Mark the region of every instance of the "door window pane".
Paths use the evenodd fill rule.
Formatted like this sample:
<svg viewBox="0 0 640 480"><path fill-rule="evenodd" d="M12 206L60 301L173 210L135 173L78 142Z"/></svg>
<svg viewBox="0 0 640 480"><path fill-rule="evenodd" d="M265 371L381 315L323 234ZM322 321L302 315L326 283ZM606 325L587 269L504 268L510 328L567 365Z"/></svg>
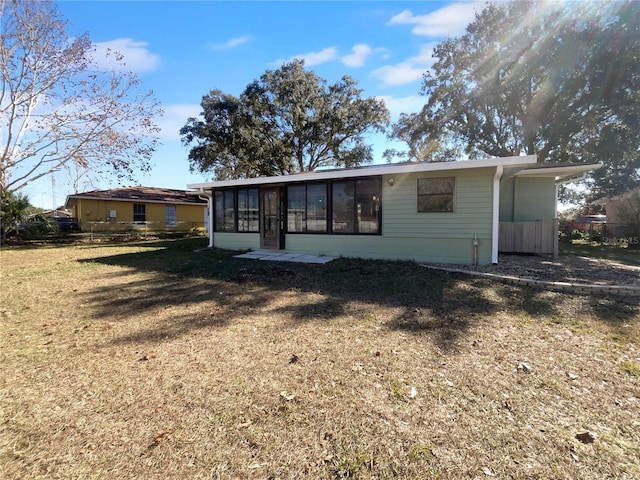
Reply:
<svg viewBox="0 0 640 480"><path fill-rule="evenodd" d="M278 197L277 192L270 191L268 192L264 192L263 196L264 206L264 228L263 237L268 238L277 238L278 234Z"/></svg>

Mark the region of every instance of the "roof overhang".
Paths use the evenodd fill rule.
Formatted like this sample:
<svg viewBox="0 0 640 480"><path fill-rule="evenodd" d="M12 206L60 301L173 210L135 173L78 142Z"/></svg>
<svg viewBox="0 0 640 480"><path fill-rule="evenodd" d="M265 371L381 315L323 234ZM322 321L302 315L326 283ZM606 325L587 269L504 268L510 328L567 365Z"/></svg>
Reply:
<svg viewBox="0 0 640 480"><path fill-rule="evenodd" d="M65 204L65 208L69 208L76 204L80 200L93 200L114 202L143 203L150 204L152 203L174 205L185 205L206 206L206 201L192 202L188 202L172 200L168 199L164 200L151 200L140 197L141 198L123 198L99 196L81 195L68 195Z"/></svg>
<svg viewBox="0 0 640 480"><path fill-rule="evenodd" d="M426 162L399 164L376 165L358 168L320 171L278 176L197 183L187 185L188 189L200 190L238 186L282 184L305 181L313 181L363 177L379 175L393 175L428 172L441 172L456 170L485 168L526 166L536 164L537 160L536 155L520 156L449 162Z"/></svg>
<svg viewBox="0 0 640 480"><path fill-rule="evenodd" d="M601 163L594 164L579 164L551 165L547 166L543 165L533 167L525 168L516 172L513 176L519 177L536 178L553 178L556 183L563 183L582 180L587 172L603 167Z"/></svg>

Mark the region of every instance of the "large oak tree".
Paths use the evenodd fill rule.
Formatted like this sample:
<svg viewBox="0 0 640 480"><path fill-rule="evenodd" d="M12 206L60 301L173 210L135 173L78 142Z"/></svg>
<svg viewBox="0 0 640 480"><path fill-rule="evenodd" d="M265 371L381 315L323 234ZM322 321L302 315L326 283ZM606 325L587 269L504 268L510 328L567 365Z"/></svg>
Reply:
<svg viewBox="0 0 640 480"><path fill-rule="evenodd" d="M402 115L392 134L409 145L406 156L423 161L455 160L465 156L472 158L534 154L543 162L603 162L604 167L592 173L589 182L592 197L614 195L640 184L640 37L640 1L550 3L518 0L507 3L488 4L467 28L463 36L442 41L434 50L435 64L424 76L421 94L428 100L418 114Z"/></svg>
<svg viewBox="0 0 640 480"><path fill-rule="evenodd" d="M112 174L120 178L133 180L136 173L150 169L149 159L156 145L158 129L152 119L162 112L152 93L142 91L138 77L125 69L120 54L111 51L111 68L100 68L95 58L95 48L87 35L71 36L67 34L66 23L60 16L54 4L46 0L0 0L1 27L0 34L0 191L2 197L23 188L35 180L72 166L104 176Z"/></svg>
<svg viewBox="0 0 640 480"><path fill-rule="evenodd" d="M192 169L203 173L212 172L217 180L250 177L280 175L311 171L328 166L345 167L358 166L372 161L371 147L365 143L365 134L373 130L384 131L389 119L389 113L382 100L361 97L362 91L356 87L356 82L346 75L339 82L329 85L313 72L304 69L304 62L296 60L282 65L279 69L266 71L259 79L250 83L238 97L215 90L203 97L201 118L190 118L181 130L184 145L191 146L189 156Z"/></svg>

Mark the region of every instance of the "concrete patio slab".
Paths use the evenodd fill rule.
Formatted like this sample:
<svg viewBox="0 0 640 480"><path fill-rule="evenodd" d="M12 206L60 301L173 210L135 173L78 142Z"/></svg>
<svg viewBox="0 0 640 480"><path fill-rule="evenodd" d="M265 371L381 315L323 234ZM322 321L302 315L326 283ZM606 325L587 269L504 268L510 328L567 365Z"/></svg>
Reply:
<svg viewBox="0 0 640 480"><path fill-rule="evenodd" d="M257 260L270 261L295 262L301 263L318 264L325 264L337 258L338 257L324 256L317 256L305 254L285 252L262 250L257 250L234 256L236 258L253 259Z"/></svg>

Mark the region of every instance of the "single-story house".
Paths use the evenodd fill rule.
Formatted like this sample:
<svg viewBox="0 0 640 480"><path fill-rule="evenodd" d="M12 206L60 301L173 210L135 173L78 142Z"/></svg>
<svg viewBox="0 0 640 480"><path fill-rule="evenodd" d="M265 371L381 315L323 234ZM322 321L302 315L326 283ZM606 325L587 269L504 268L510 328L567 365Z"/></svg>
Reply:
<svg viewBox="0 0 640 480"><path fill-rule="evenodd" d="M455 162L389 164L347 169L326 170L299 174L190 184L188 188L209 199L209 246L227 249L274 249L294 253L379 259L411 260L428 263L475 264L480 265L498 263L498 251L557 252L557 192L560 184L579 178L600 165L558 165L538 164L534 155ZM539 223L552 228L536 229Z"/></svg>
<svg viewBox="0 0 640 480"><path fill-rule="evenodd" d="M92 191L70 195L66 199L65 208L70 210L84 231L108 230L113 231L144 227L154 230L186 231L205 228L207 224L207 200L192 191L136 186Z"/></svg>
<svg viewBox="0 0 640 480"><path fill-rule="evenodd" d="M43 215L47 218L53 218L51 219L60 218L71 218L74 216L73 215L70 211L66 210L54 209L55 210L50 210L42 212Z"/></svg>

